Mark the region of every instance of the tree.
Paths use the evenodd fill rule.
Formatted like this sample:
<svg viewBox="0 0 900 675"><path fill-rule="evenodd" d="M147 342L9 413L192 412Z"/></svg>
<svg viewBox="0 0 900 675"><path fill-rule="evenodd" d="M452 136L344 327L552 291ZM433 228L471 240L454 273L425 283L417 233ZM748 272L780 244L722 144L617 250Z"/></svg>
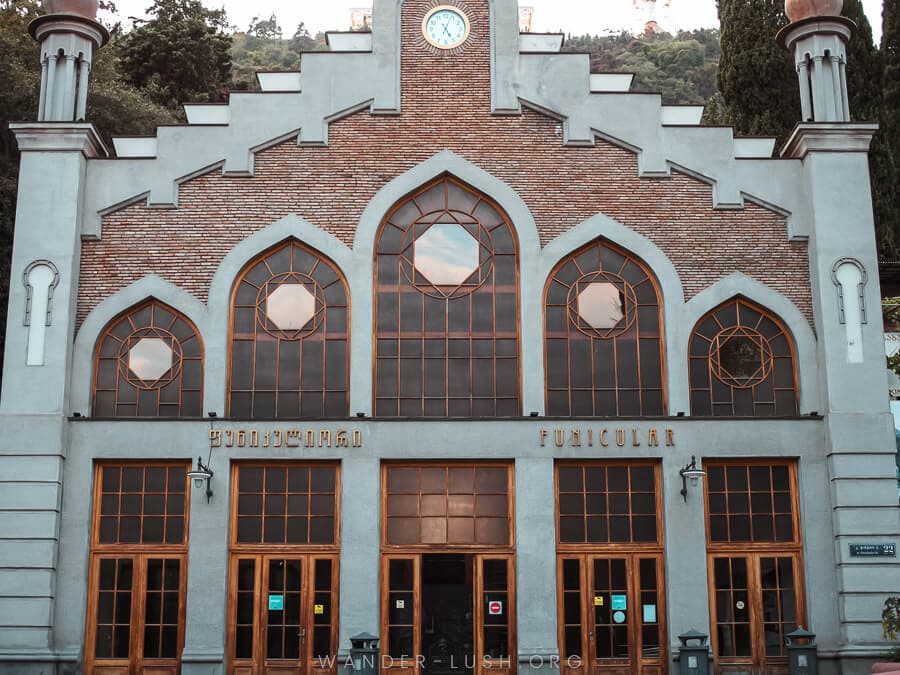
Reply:
<svg viewBox="0 0 900 675"><path fill-rule="evenodd" d="M634 91L660 92L666 104L704 104L716 91L715 77L718 54L718 30L704 29L691 32L681 32L676 35L648 33L637 38L628 33L604 36L568 36L564 51L590 51L592 70L596 72L631 72L635 74Z"/></svg>
<svg viewBox="0 0 900 675"><path fill-rule="evenodd" d="M268 19L261 20L257 17L252 18L247 34L251 36L264 40L281 40L282 36L282 30L278 22L276 17L273 13Z"/></svg>
<svg viewBox="0 0 900 675"><path fill-rule="evenodd" d="M780 146L800 119L799 91L793 57L777 45L776 36L779 29L787 23L783 0L718 0L717 4L721 27L721 59L718 72L718 86L725 103L725 119L741 135L769 135L777 137Z"/></svg>
<svg viewBox="0 0 900 675"><path fill-rule="evenodd" d="M209 10L198 0L155 0L148 12L153 18L136 22L135 28L123 37L120 49L121 68L127 82L145 91L153 101L177 112L183 102L220 101L227 95L231 66L231 38L227 33L227 18L224 10Z"/></svg>
<svg viewBox="0 0 900 675"><path fill-rule="evenodd" d="M879 252L882 258L897 261L900 251L900 168L898 161L900 150L900 0L884 0L883 18L881 90L882 96L879 119L881 131L876 135L872 156L873 189L879 237Z"/></svg>

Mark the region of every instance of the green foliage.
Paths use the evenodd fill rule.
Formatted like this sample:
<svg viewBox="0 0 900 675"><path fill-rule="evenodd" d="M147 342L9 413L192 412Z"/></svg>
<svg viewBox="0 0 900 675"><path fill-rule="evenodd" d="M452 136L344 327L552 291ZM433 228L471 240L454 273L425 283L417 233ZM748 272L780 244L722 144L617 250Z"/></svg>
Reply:
<svg viewBox="0 0 900 675"><path fill-rule="evenodd" d="M155 0L148 12L153 18L137 22L135 28L124 36L119 49L121 69L128 83L143 90L154 102L176 112L183 102L221 101L226 96L231 72L231 36L226 34L227 18L224 10L209 10L198 0Z"/></svg>
<svg viewBox="0 0 900 675"><path fill-rule="evenodd" d="M787 23L783 0L717 0L720 21L722 54L718 74L718 86L725 103L725 120L741 135L764 135L777 137L779 146L784 142L800 118L799 88L792 56L777 45L776 36L780 28Z"/></svg>
<svg viewBox="0 0 900 675"><path fill-rule="evenodd" d="M882 620L883 634L884 638L888 640L895 641L900 637L900 597L890 597L886 599L883 608Z"/></svg>
<svg viewBox="0 0 900 675"><path fill-rule="evenodd" d="M568 36L563 51L578 52L590 52L592 72L629 72L635 74L634 90L661 93L665 103L702 105L716 93L716 72L719 55L718 30L704 29L691 32L682 32L674 36L669 34L648 34L636 37L626 33L610 36Z"/></svg>
<svg viewBox="0 0 900 675"><path fill-rule="evenodd" d="M282 39L282 32L273 15L268 21L260 22L254 18L247 32L234 34L231 52L232 68L232 90L257 90L256 73L262 71L296 70L300 65L301 53L305 51L320 51L327 48L324 34L320 34L313 38L302 22L290 40Z"/></svg>
<svg viewBox="0 0 900 675"><path fill-rule="evenodd" d="M876 219L879 236L879 252L882 259L893 260L900 259L900 164L900 90L900 0L884 0L883 18L884 22L881 49L882 64L880 83L882 99L878 119L881 128L873 143L872 162L873 186Z"/></svg>

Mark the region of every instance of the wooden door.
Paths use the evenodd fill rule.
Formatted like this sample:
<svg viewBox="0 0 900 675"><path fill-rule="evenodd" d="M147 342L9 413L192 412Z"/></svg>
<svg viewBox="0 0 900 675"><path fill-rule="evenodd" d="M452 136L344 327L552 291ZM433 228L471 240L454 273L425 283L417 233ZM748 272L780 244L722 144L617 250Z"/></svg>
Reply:
<svg viewBox="0 0 900 675"><path fill-rule="evenodd" d="M562 668L568 675L660 675L666 671L666 658L664 620L665 615L662 558L660 554L617 554L608 556L585 555L561 557L559 561L560 599L560 643L563 649Z"/></svg>
<svg viewBox="0 0 900 675"><path fill-rule="evenodd" d="M420 592L421 568L421 559L419 555L389 555L382 558L382 587L381 600L382 614L381 621L382 625L381 636L382 671L389 675L393 672L409 675L418 671L421 637L421 596Z"/></svg>
<svg viewBox="0 0 900 675"><path fill-rule="evenodd" d="M92 567L87 638L86 672L90 675L175 675L180 672L180 657L183 647L183 633L185 606L185 561L183 556L160 556L146 554L126 556L95 556Z"/></svg>
<svg viewBox="0 0 900 675"><path fill-rule="evenodd" d="M515 568L512 556L492 555L480 555L475 557L476 572L475 577L475 620L476 674L493 673L500 675L512 675L515 671L516 660L515 619L516 614L514 582Z"/></svg>
<svg viewBox="0 0 900 675"><path fill-rule="evenodd" d="M780 674L788 672L784 636L798 627L804 613L801 579L800 559L796 554L766 553L739 555L711 555L712 612L715 629L714 642L718 672L739 675L753 675L757 673Z"/></svg>
<svg viewBox="0 0 900 675"><path fill-rule="evenodd" d="M334 672L336 664L336 597L337 563L336 558L307 555L274 554L270 555L233 555L231 569L230 626L231 672L235 675L320 675Z"/></svg>

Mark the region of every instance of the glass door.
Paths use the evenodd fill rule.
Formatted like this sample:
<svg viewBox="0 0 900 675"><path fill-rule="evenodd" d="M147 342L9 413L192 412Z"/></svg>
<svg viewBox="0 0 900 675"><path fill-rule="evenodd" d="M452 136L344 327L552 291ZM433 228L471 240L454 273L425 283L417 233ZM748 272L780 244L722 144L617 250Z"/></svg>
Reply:
<svg viewBox="0 0 900 675"><path fill-rule="evenodd" d="M93 620L89 627L89 641L94 647L92 663L87 666L88 673L99 675L127 675L131 674L174 675L180 671L180 657L182 642L180 627L183 623L184 567L181 557L161 558L138 555L118 558L97 557L92 574L92 586L95 590L89 610Z"/></svg>
<svg viewBox="0 0 900 675"><path fill-rule="evenodd" d="M188 493L187 463L103 462L95 466L94 505L85 642L84 672L88 675L175 675L180 672L180 661L184 640L186 592Z"/></svg>
<svg viewBox="0 0 900 675"><path fill-rule="evenodd" d="M724 673L747 673L760 671L768 673L787 673L787 659L784 636L797 628L800 614L797 589L799 584L797 559L793 556L781 556L769 554L756 554L742 556L716 557L712 558L713 580L715 594L713 608L719 670Z"/></svg>
<svg viewBox="0 0 900 675"><path fill-rule="evenodd" d="M399 671L446 674L452 673L481 675L486 672L510 675L515 672L513 633L515 610L515 596L512 581L514 570L512 555L475 555L448 553L401 556L385 556L383 570L384 583L382 590L384 657L381 665L385 671Z"/></svg>
<svg viewBox="0 0 900 675"><path fill-rule="evenodd" d="M661 576L662 572L662 556L630 554L614 556L590 556L565 557L560 560L561 635L560 640L563 650L563 669L571 675L658 675L664 672L665 658Z"/></svg>
<svg viewBox="0 0 900 675"><path fill-rule="evenodd" d="M236 556L232 562L232 596L231 600L234 649L231 672L238 675L289 673L299 675L322 672L333 672L336 662L334 646L336 611L335 600L336 559L308 556L259 555L250 557Z"/></svg>

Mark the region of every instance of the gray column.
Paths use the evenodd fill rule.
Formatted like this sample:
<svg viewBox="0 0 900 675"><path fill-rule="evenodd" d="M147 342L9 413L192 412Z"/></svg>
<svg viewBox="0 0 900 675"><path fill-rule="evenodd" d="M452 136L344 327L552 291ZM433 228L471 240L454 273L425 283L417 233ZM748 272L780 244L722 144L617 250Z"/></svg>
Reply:
<svg viewBox="0 0 900 675"><path fill-rule="evenodd" d="M210 469L215 473L211 484L214 495L208 504L204 489L191 488L185 647L182 658L182 675L222 675L224 671L225 652L228 566L229 556L230 470L228 458L223 455L212 457Z"/></svg>
<svg viewBox="0 0 900 675"><path fill-rule="evenodd" d="M810 266L823 398L821 410L825 416L825 454L832 512L832 541L838 579L838 613L841 623L840 653L855 657L876 656L885 650L879 622L885 597L900 594L900 565L896 558L869 559L850 556L851 543L900 543L900 514L897 503L894 459L896 451L892 417L889 411L882 328L879 314L880 294L869 179L867 150L876 126L868 124L801 124L785 151L786 156L802 159L814 222L810 235ZM856 307L854 315L843 315L834 273L836 265L850 257L867 272L868 280L862 299L867 317ZM861 352L850 352L845 322L861 326ZM811 614L815 633L818 617Z"/></svg>
<svg viewBox="0 0 900 675"><path fill-rule="evenodd" d="M339 654L345 656L350 647L350 637L363 632L379 635L380 499L380 461L373 457L348 457L343 458L341 473L341 535L339 635Z"/></svg>
<svg viewBox="0 0 900 675"><path fill-rule="evenodd" d="M702 481L696 486L688 485L687 502L680 493L682 488L680 469L691 461L691 448L683 448L663 458L661 471L664 523L665 569L670 656L676 656L679 644L678 635L693 629L710 635L708 596L704 498L705 487ZM697 456L697 463L702 466L704 458Z"/></svg>
<svg viewBox="0 0 900 675"><path fill-rule="evenodd" d="M551 671L551 660L558 658L557 619L556 545L554 478L554 463L552 458L520 458L515 462L516 526L516 577L517 629L520 670L541 667Z"/></svg>
<svg viewBox="0 0 900 675"><path fill-rule="evenodd" d="M22 154L7 328L2 401L0 405L0 526L0 660L14 662L26 658L36 663L51 662L56 659L53 628L62 495L62 472L67 453L68 375L71 363L80 252L80 209L86 157L98 155L101 145L91 125L53 125L39 124L11 124ZM46 357L42 366L27 365L26 288L23 281L25 269L36 260L50 260L60 273L60 282L53 297L52 321L46 328ZM32 672L23 668L16 673Z"/></svg>

